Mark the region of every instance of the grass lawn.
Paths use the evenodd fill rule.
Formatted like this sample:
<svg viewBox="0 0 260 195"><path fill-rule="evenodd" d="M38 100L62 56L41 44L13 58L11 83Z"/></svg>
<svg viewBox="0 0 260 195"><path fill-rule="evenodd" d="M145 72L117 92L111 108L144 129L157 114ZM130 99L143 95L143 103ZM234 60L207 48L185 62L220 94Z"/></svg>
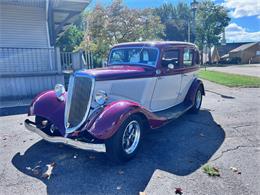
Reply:
<svg viewBox="0 0 260 195"><path fill-rule="evenodd" d="M260 77L247 76L243 75L233 74L220 72L216 71L200 70L199 75L200 78L204 79L220 84L230 87L260 87Z"/></svg>

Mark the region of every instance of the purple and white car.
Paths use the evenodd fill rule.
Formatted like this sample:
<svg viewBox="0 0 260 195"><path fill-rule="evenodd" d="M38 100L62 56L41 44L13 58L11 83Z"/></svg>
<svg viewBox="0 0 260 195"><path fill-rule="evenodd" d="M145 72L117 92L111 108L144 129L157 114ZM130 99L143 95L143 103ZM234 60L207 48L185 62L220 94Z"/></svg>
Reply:
<svg viewBox="0 0 260 195"><path fill-rule="evenodd" d="M82 149L93 149L93 143L98 147L105 147L107 155L116 161L126 161L135 156L144 136L144 130L156 129L164 125L177 118L188 111L196 113L199 111L202 101L202 97L205 93L202 81L197 78L196 73L199 69L199 53L198 49L194 44L183 42L135 42L115 45L110 51L106 68L83 70L75 72L70 78L67 92L62 85L56 84L55 89L39 94L30 105L29 116L35 115L35 121L26 120L25 125L27 129L38 134L44 139L51 142L60 143L64 143Z"/></svg>

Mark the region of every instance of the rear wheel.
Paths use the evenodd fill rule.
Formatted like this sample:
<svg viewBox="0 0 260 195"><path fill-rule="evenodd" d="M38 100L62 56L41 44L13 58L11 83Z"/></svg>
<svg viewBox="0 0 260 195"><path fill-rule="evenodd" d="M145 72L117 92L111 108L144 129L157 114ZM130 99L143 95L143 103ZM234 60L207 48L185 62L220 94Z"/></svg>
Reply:
<svg viewBox="0 0 260 195"><path fill-rule="evenodd" d="M193 107L191 108L191 112L194 113L198 113L200 109L202 102L202 89L203 88L199 87L196 93L196 94Z"/></svg>
<svg viewBox="0 0 260 195"><path fill-rule="evenodd" d="M141 143L142 139L143 129L143 125L142 121L140 117L136 115L133 115L128 118L120 127L116 133L109 139L105 142L106 148L106 150L108 157L115 161L120 162L128 161L136 155Z"/></svg>

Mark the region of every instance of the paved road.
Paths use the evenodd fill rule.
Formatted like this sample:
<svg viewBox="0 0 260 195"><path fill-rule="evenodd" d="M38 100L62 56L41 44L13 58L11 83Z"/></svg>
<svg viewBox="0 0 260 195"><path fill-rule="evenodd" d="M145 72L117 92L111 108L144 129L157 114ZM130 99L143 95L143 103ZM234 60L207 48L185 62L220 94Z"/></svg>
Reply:
<svg viewBox="0 0 260 195"><path fill-rule="evenodd" d="M207 95L204 99L202 111L197 115L187 114L168 125L147 135L139 154L135 159L123 165L117 165L108 161L104 153L88 152L57 144L50 144L43 141L36 135L26 131L22 123L27 115L19 115L0 117L0 194L137 194L144 190L149 194L174 194L175 187L182 187L184 194L260 194L259 173L259 154L260 150L259 141L259 107L260 89L231 89L205 81ZM220 169L221 177L217 178L210 178L201 171L201 166L207 163L216 166ZM53 162L57 163L49 180L41 177L46 165ZM230 166L236 167L243 173L239 175L229 170ZM35 172L29 169L39 166Z"/></svg>
<svg viewBox="0 0 260 195"><path fill-rule="evenodd" d="M214 70L228 73L239 74L251 76L255 76L260 77L260 64L249 64L247 65L235 65L223 67L210 67L206 69L210 70Z"/></svg>

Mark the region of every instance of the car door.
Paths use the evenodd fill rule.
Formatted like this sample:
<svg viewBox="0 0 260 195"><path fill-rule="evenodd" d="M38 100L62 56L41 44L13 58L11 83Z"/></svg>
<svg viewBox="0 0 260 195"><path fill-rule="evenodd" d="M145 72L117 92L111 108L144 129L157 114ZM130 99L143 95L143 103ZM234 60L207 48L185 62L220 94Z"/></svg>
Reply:
<svg viewBox="0 0 260 195"><path fill-rule="evenodd" d="M178 100L181 82L181 74L179 74L180 62L180 50L176 48L171 48L163 51L162 52L160 64L160 68L157 69L158 76L157 76L155 85L154 90L151 101L150 108L153 111L158 111L166 109L171 107L179 103Z"/></svg>
<svg viewBox="0 0 260 195"><path fill-rule="evenodd" d="M192 48L187 47L182 49L182 67L181 69L183 70L181 76L181 86L180 90L179 97L180 102L182 102L185 98L188 91L192 83L195 78L196 71L198 70L198 66L196 58L198 57L196 51Z"/></svg>

